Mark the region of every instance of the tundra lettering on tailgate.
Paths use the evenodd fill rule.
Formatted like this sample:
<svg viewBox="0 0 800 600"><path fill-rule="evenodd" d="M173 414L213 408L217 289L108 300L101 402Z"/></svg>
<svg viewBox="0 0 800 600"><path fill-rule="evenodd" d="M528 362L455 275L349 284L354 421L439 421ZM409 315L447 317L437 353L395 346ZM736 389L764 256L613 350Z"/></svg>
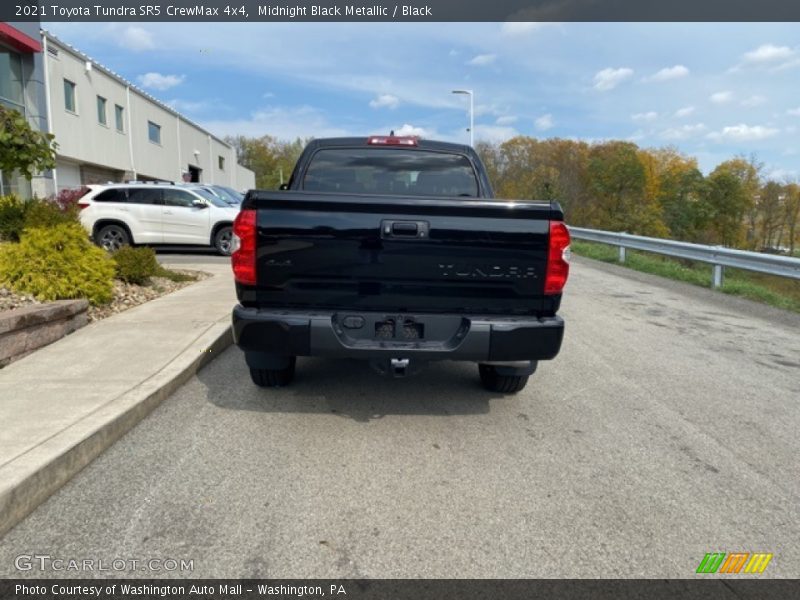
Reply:
<svg viewBox="0 0 800 600"><path fill-rule="evenodd" d="M536 279L537 275L535 267L531 266L511 266L484 264L477 265L475 264L454 263L450 264L439 264L440 274L444 277L449 277L475 279Z"/></svg>

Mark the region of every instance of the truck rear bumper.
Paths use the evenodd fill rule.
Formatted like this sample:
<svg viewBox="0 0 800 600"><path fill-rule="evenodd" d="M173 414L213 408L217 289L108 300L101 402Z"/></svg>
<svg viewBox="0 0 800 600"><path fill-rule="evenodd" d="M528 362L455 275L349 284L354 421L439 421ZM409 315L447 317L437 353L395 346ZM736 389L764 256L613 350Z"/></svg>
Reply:
<svg viewBox="0 0 800 600"><path fill-rule="evenodd" d="M234 342L246 352L278 357L293 356L322 356L373 359L405 358L419 360L459 360L481 362L502 362L547 360L555 357L560 350L564 329L564 320L557 316L544 318L469 315L409 314L264 310L236 305L232 314Z"/></svg>

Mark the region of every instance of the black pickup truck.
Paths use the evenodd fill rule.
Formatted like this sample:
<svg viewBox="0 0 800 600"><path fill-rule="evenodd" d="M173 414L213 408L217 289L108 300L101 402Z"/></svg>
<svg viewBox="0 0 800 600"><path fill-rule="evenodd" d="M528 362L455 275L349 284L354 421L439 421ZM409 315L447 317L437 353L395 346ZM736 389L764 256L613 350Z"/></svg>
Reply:
<svg viewBox="0 0 800 600"><path fill-rule="evenodd" d="M232 261L239 304L233 310L234 342L242 349L254 383L260 386L286 386L294 377L296 356L363 357L381 372L401 377L426 361L457 360L478 362L481 381L489 390L511 394L522 389L540 361L555 358L561 345L565 323L557 314L568 271L570 237L557 202L495 200L484 167L471 146L392 136L312 140L301 156L288 183L280 191L248 191L235 222Z"/></svg>

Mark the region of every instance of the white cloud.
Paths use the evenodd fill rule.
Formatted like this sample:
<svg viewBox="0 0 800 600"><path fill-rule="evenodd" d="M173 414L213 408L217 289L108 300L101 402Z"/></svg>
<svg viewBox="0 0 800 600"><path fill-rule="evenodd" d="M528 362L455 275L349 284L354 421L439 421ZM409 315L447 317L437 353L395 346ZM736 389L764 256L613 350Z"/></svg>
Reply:
<svg viewBox="0 0 800 600"><path fill-rule="evenodd" d="M161 91L169 89L182 83L185 78L183 75L165 75L155 72L150 72L139 76L137 79L140 85L145 88L155 89Z"/></svg>
<svg viewBox="0 0 800 600"><path fill-rule="evenodd" d="M267 134L282 139L292 140L298 137L332 137L352 135L368 135L374 131L350 131L337 126L332 126L327 120L323 112L311 106L266 106L250 114L249 117L229 120L205 120L199 121L205 128L219 136L232 135L242 135L254 137L259 137Z"/></svg>
<svg viewBox="0 0 800 600"><path fill-rule="evenodd" d="M399 98L393 95L389 94L381 94L374 99L369 102L369 106L373 108L384 108L395 109L399 104Z"/></svg>
<svg viewBox="0 0 800 600"><path fill-rule="evenodd" d="M507 36L518 36L528 34L543 28L550 23L542 22L506 22L502 24L501 33Z"/></svg>
<svg viewBox="0 0 800 600"><path fill-rule="evenodd" d="M476 140L483 140L496 143L505 141L519 135L519 133L515 128L506 126L486 125L475 125L475 134Z"/></svg>
<svg viewBox="0 0 800 600"><path fill-rule="evenodd" d="M748 98L744 99L741 103L742 106L749 107L753 107L758 106L763 104L767 101L766 97L759 95L753 95Z"/></svg>
<svg viewBox="0 0 800 600"><path fill-rule="evenodd" d="M652 111L647 112L632 114L631 119L635 121L653 121L658 117L658 113Z"/></svg>
<svg viewBox="0 0 800 600"><path fill-rule="evenodd" d="M673 115L678 118L683 118L688 116L692 114L695 110L695 106L688 106L678 109Z"/></svg>
<svg viewBox="0 0 800 600"><path fill-rule="evenodd" d="M644 78L644 81L657 82L661 82L681 78L689 75L690 72L688 68L683 65L674 65L676 66L663 68L651 76Z"/></svg>
<svg viewBox="0 0 800 600"><path fill-rule="evenodd" d="M716 131L708 134L707 138L717 141L734 141L738 142L747 141L756 141L766 139L779 133L779 129L759 125L751 126L744 124L739 124L734 126L726 126L720 131Z"/></svg>
<svg viewBox="0 0 800 600"><path fill-rule="evenodd" d="M608 67L598 72L594 75L594 88L600 91L607 91L612 89L624 81L630 78L633 74L633 70L625 67L616 69Z"/></svg>
<svg viewBox="0 0 800 600"><path fill-rule="evenodd" d="M203 100L196 101L190 100L174 99L166 102L167 105L180 112L193 113L198 113L206 110L213 106L211 102Z"/></svg>
<svg viewBox="0 0 800 600"><path fill-rule="evenodd" d="M506 116L501 116L496 119L496 124L502 126L506 125L510 125L514 123L518 120L518 117L511 115L504 115Z"/></svg>
<svg viewBox="0 0 800 600"><path fill-rule="evenodd" d="M798 172L792 169L775 168L766 173L766 180L779 181L792 181L796 180Z"/></svg>
<svg viewBox="0 0 800 600"><path fill-rule="evenodd" d="M732 92L728 91L721 91L713 94L709 97L710 101L716 104L724 104L733 100L733 96Z"/></svg>
<svg viewBox="0 0 800 600"><path fill-rule="evenodd" d="M669 140L683 140L697 135L703 132L707 127L702 123L698 123L696 124L684 125L679 127L669 128L661 131L659 135L662 139Z"/></svg>
<svg viewBox="0 0 800 600"><path fill-rule="evenodd" d="M495 54L478 54L466 63L469 65L476 66L485 66L493 63L497 59Z"/></svg>
<svg viewBox="0 0 800 600"><path fill-rule="evenodd" d="M554 127L555 123L552 115L548 113L537 118L534 122L535 128L540 131L545 131L550 129Z"/></svg>
<svg viewBox="0 0 800 600"><path fill-rule="evenodd" d="M401 127L394 130L396 136L418 136L424 138L431 137L432 131L422 127L414 126L410 124L406 123L401 126Z"/></svg>
<svg viewBox="0 0 800 600"><path fill-rule="evenodd" d="M448 54L451 58L452 57L458 56L459 52L457 50L453 49L451 49Z"/></svg>
<svg viewBox="0 0 800 600"><path fill-rule="evenodd" d="M787 114L793 116L800 116L800 107L796 107L798 108L787 110Z"/></svg>
<svg viewBox="0 0 800 600"><path fill-rule="evenodd" d="M743 62L752 64L767 63L773 63L777 61L783 61L794 56L795 51L787 46L777 46L769 43L760 46L756 49L745 53L743 56Z"/></svg>
<svg viewBox="0 0 800 600"><path fill-rule="evenodd" d="M152 34L148 31L138 26L133 25L125 28L118 40L119 45L124 48L134 51L150 50L156 47Z"/></svg>
<svg viewBox="0 0 800 600"><path fill-rule="evenodd" d="M762 45L755 49L744 53L740 62L728 71L735 72L747 67L754 68L767 68L771 72L779 71L800 65L797 48L791 48L787 46L778 46L774 44L768 43Z"/></svg>
<svg viewBox="0 0 800 600"><path fill-rule="evenodd" d="M634 142L638 142L646 138L646 134L643 130L639 129L625 139L628 141Z"/></svg>

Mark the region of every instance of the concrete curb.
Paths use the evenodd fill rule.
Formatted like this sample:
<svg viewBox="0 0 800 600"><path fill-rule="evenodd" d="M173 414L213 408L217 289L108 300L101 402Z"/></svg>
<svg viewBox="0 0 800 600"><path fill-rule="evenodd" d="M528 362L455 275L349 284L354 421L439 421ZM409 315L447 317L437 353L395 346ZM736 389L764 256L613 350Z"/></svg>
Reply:
<svg viewBox="0 0 800 600"><path fill-rule="evenodd" d="M219 354L232 344L232 334L229 319L212 324L191 344L155 374L101 407L83 419L48 439L28 452L0 468L0 536L2 536L143 419L162 402Z"/></svg>

